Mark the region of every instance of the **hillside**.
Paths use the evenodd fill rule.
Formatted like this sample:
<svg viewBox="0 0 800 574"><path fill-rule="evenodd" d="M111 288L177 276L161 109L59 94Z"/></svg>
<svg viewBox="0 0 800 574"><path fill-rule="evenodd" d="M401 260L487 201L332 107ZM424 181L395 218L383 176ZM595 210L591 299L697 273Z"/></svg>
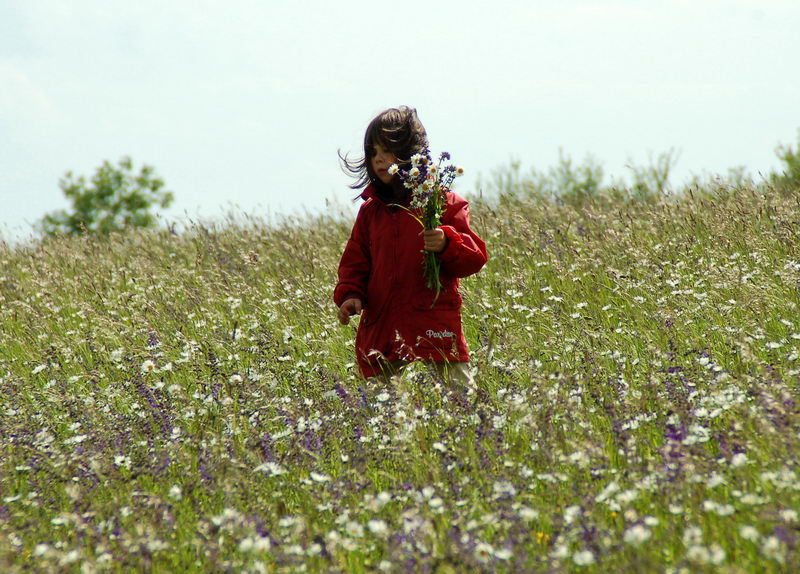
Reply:
<svg viewBox="0 0 800 574"><path fill-rule="evenodd" d="M491 261L479 274L463 281L465 332L473 353L477 389L462 396L417 371L383 389L363 384L354 370L354 326L339 326L331 298L337 263L352 222L343 216L297 218L269 224L253 218L195 226L184 233L134 231L105 238L56 238L0 252L0 570L94 571L407 572L665 571L786 572L799 570L798 543L800 416L797 403L800 368L800 205L796 191L723 186L647 202L608 198L569 205L518 196L472 200L473 227L487 242Z"/></svg>

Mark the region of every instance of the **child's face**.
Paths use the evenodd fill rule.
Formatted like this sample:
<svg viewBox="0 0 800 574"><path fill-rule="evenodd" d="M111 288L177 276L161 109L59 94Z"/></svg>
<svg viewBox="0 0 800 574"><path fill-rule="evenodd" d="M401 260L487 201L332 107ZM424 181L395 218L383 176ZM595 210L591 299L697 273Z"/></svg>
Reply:
<svg viewBox="0 0 800 574"><path fill-rule="evenodd" d="M385 184L389 184L394 176L388 174L388 168L393 164L399 163L395 155L379 144L372 145L374 152L370 160L372 169L376 176Z"/></svg>

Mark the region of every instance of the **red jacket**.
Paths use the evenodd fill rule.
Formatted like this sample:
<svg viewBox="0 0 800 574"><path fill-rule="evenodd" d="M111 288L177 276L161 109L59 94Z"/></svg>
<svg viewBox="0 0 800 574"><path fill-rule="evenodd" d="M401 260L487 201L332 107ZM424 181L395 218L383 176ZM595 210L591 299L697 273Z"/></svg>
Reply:
<svg viewBox="0 0 800 574"><path fill-rule="evenodd" d="M436 292L425 285L423 243L421 225L407 212L400 208L387 206L376 194L375 190L370 184L361 196L367 201L361 206L341 259L338 271L339 280L334 291L334 303L340 307L348 298L360 298L363 308L356 338L356 357L362 373L367 378L381 372L376 358L412 360L419 359L438 361L469 361L468 349L461 325L461 297L458 291L459 279L478 272L487 261L486 244L469 228L469 205L463 198L450 191L446 192L446 209L443 215L441 228L446 234L447 242L444 251L437 255L441 263L442 290L435 306L430 308Z"/></svg>

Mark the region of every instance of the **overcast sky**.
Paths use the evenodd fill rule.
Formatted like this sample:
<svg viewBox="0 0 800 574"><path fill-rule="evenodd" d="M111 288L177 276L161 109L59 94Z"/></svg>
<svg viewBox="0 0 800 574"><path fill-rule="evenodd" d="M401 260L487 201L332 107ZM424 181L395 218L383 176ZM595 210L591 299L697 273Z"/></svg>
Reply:
<svg viewBox="0 0 800 574"><path fill-rule="evenodd" d="M478 177L516 158L540 170L556 164L560 147L579 164L589 154L602 163L608 176L626 177L628 162L643 166L650 156L673 149L679 153L675 184L692 174L720 172L741 164L755 174L779 168L775 146L797 143L800 120L800 3L795 0L621 0L381 2L349 1L142 0L122 3L103 0L0 0L0 234L7 238L28 234L30 224L47 212L67 205L57 183L66 170L89 176L105 159L115 162L124 155L154 167L177 197L167 216L219 217L233 205L247 212L273 215L325 209L327 198L347 204L353 194L337 161L337 149L358 154L366 123L383 108L404 104L416 106L436 152L446 150L469 171L457 189L472 192Z"/></svg>

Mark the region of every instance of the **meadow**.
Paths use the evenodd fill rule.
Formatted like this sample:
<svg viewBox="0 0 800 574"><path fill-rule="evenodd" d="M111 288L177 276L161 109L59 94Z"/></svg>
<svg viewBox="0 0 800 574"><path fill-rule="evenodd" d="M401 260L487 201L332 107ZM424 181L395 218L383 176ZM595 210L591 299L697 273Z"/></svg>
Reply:
<svg viewBox="0 0 800 574"><path fill-rule="evenodd" d="M515 191L472 199L472 225L487 242L491 260L480 273L463 281L465 331L473 356L476 386L465 393L414 369L387 385L367 384L356 375L353 353L354 325L340 326L331 297L339 257L353 221L341 212L269 222L241 216L213 223L197 223L184 231L131 231L106 237L59 237L0 250L0 570L7 572L684 572L771 573L799 571L800 340L800 200L796 189L720 184L647 200L612 195L575 202L544 201Z"/></svg>

